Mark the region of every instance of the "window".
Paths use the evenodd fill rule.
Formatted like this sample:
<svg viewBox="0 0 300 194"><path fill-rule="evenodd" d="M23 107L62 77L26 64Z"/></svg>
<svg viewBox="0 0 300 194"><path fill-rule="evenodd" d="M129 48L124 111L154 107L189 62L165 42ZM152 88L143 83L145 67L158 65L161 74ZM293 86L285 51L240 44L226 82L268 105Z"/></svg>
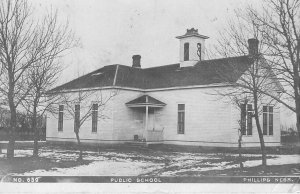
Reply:
<svg viewBox="0 0 300 194"><path fill-rule="evenodd" d="M263 106L263 135L273 135L273 107L271 106Z"/></svg>
<svg viewBox="0 0 300 194"><path fill-rule="evenodd" d="M252 117L253 111L252 104L242 104L241 107L241 126L242 134L245 135L252 135Z"/></svg>
<svg viewBox="0 0 300 194"><path fill-rule="evenodd" d="M77 104L75 106L75 112L74 127L74 128L75 133L77 129L78 130L80 126L80 106L81 105Z"/></svg>
<svg viewBox="0 0 300 194"><path fill-rule="evenodd" d="M252 115L253 111L252 106L251 104L247 104L247 129L246 134L248 135L252 135Z"/></svg>
<svg viewBox="0 0 300 194"><path fill-rule="evenodd" d="M98 115L98 104L93 104L92 107L92 132L96 133L97 131Z"/></svg>
<svg viewBox="0 0 300 194"><path fill-rule="evenodd" d="M197 54L199 58L200 62L201 60L201 43L197 43Z"/></svg>
<svg viewBox="0 0 300 194"><path fill-rule="evenodd" d="M59 105L59 109L58 124L58 131L63 131L63 116L64 106L63 105Z"/></svg>
<svg viewBox="0 0 300 194"><path fill-rule="evenodd" d="M178 134L184 134L185 126L185 104L178 104Z"/></svg>
<svg viewBox="0 0 300 194"><path fill-rule="evenodd" d="M184 61L188 61L189 59L189 43L185 43L184 46Z"/></svg>

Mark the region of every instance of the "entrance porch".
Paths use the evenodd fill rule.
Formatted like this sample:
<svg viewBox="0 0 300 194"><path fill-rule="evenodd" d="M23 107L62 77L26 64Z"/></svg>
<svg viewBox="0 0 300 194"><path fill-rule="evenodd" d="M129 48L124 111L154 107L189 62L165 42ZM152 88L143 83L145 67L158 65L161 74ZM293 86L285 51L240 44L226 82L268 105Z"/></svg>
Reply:
<svg viewBox="0 0 300 194"><path fill-rule="evenodd" d="M133 137L133 141L140 142L144 142L148 144L160 144L163 140L163 132L164 128L159 126L159 124L156 119L156 114L154 113L158 110L163 108L166 104L152 97L147 95L143 95L143 96L137 98L127 103L126 104L127 107L131 108L139 114L142 114L143 122L143 126L139 131L139 133L134 135Z"/></svg>

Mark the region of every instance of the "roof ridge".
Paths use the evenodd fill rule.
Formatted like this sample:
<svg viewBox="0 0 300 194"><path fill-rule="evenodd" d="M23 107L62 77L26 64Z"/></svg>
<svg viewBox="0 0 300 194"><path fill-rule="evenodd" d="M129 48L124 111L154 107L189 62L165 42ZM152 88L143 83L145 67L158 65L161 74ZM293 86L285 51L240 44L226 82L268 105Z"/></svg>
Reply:
<svg viewBox="0 0 300 194"><path fill-rule="evenodd" d="M166 67L175 65L179 65L181 63L172 63L174 64L163 65L151 67L143 68L145 69L149 69L161 67Z"/></svg>
<svg viewBox="0 0 300 194"><path fill-rule="evenodd" d="M227 57L212 59L207 60L203 60L201 61L206 62L216 60L222 60L229 59L238 58L247 57L250 55L241 55L239 56ZM199 62L201 62L200 60Z"/></svg>
<svg viewBox="0 0 300 194"><path fill-rule="evenodd" d="M115 73L114 77L113 86L115 86L117 77L118 70L119 68L119 64L118 66L117 64Z"/></svg>
<svg viewBox="0 0 300 194"><path fill-rule="evenodd" d="M73 80L86 76L94 73L104 68L105 67L112 66L116 66L120 64L112 64L110 65L106 65L97 69L85 74L86 75L83 75L73 79Z"/></svg>

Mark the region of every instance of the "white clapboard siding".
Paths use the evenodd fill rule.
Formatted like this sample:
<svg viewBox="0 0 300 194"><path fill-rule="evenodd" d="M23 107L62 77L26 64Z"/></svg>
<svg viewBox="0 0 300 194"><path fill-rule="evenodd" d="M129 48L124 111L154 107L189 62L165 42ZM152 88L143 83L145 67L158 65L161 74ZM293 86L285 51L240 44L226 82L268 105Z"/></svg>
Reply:
<svg viewBox="0 0 300 194"><path fill-rule="evenodd" d="M126 106L127 102L146 94L147 94L167 104L162 108L156 108L154 112L154 130L163 131L163 137L161 143L168 144L183 145L206 146L229 147L236 147L238 139L238 121L240 118L240 111L226 99L216 95L216 90L225 90L228 88L222 87L216 88L199 88L174 90L154 91L145 93L137 91L123 90L119 90L118 95L111 100L107 106L106 113L112 119L104 120L100 120L98 124L98 133L91 133L91 121L87 121L82 127L80 134L84 142L121 143L128 141L133 141L134 135L142 136L145 122L145 108L130 108ZM52 116L48 114L47 127L47 140L75 141L75 135L73 131L74 121L70 120L64 120L64 132L57 132L58 120ZM276 146L280 145L280 129L279 106L274 107L274 135L264 137L267 146ZM180 134L177 133L178 104L185 104L185 134ZM248 147L259 147L259 142L255 122L253 118L253 136L243 136L243 146ZM262 124L262 115L260 120Z"/></svg>
<svg viewBox="0 0 300 194"><path fill-rule="evenodd" d="M231 129L231 105L222 102L218 97L211 95L214 91L211 89L197 89L173 90L154 92L148 94L168 104L164 108L159 111L161 125L164 126L164 143L169 144L194 145L207 145L211 143L222 146L224 142L231 142L235 135ZM185 134L178 134L177 131L178 104L185 104ZM226 134L226 138L224 138L224 134Z"/></svg>
<svg viewBox="0 0 300 194"><path fill-rule="evenodd" d="M144 127L144 120L145 114L144 116L145 110L142 108L131 108L127 107L125 103L126 103L138 97L143 95L144 93L136 91L123 90L119 90L117 97L114 99L113 122L113 139L121 142L124 141L132 141L134 135L142 135L142 130Z"/></svg>
<svg viewBox="0 0 300 194"><path fill-rule="evenodd" d="M216 146L222 146L231 147L237 145L238 135L238 121L240 118L240 112L237 111L235 105L231 105L227 99L220 99L220 96L211 95L215 93L215 88L201 88L197 89L175 90L152 92L147 94L168 104L159 111L161 125L164 126L164 143L187 145ZM274 108L274 135L264 137L267 146L276 146L280 145L280 127L279 108L278 105ZM186 105L185 130L185 134L177 134L177 104L182 103ZM253 135L248 137L244 137L244 145L248 147L259 146L259 141L255 124L253 127ZM262 124L262 115L260 120ZM218 88L222 89L226 90L226 88Z"/></svg>
<svg viewBox="0 0 300 194"><path fill-rule="evenodd" d="M83 124L80 129L80 137L82 142L93 143L98 143L102 141L109 142L113 139L112 135L113 127L113 99L106 104L103 114L109 118L103 119L98 118L98 124L96 133L92 132L92 122L91 117L87 120ZM74 131L74 119L66 115L66 111L64 111L63 129L62 133L58 131L58 115L56 114L54 115L50 113L47 114L47 133L46 137L47 141L76 141L76 137ZM113 90L102 90L102 95L107 97ZM97 98L91 98L90 102L91 106L96 99ZM81 110L81 117L83 113L83 110Z"/></svg>

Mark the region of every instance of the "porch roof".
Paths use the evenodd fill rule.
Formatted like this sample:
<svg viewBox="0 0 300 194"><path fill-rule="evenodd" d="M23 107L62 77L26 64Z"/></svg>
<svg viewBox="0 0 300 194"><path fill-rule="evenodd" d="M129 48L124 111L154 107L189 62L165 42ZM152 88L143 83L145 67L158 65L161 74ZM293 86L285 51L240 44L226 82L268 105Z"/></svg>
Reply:
<svg viewBox="0 0 300 194"><path fill-rule="evenodd" d="M142 96L141 96L133 100L126 103L127 106L130 107L143 107L147 106L152 107L162 107L166 105L166 104L148 95L144 95Z"/></svg>

